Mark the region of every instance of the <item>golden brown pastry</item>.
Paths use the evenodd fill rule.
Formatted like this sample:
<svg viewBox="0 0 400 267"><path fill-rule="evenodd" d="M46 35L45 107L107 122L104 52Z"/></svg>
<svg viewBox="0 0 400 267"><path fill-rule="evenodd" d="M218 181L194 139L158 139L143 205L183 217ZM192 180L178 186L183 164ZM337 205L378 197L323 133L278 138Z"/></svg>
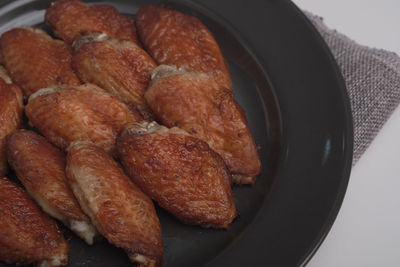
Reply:
<svg viewBox="0 0 400 267"><path fill-rule="evenodd" d="M200 20L194 17L183 14L175 10L169 9L159 6L146 6L139 9L136 18L136 24L140 40L145 48L158 64L163 64L174 65L178 67L184 67L190 71L207 73L211 77L222 87L232 90L232 83L228 66L215 39L212 34Z"/></svg>
<svg viewBox="0 0 400 267"><path fill-rule="evenodd" d="M102 235L106 237L108 241L116 246L124 249L133 262L137 262L142 266L157 266L161 263L163 251L161 236L161 227L151 199L144 194L123 172L119 165L106 153L101 149L90 144L77 142L71 145L68 152L66 173L73 191L85 213L88 214L94 224Z"/></svg>
<svg viewBox="0 0 400 267"><path fill-rule="evenodd" d="M46 11L45 18L46 24L52 29L56 36L71 44L77 39L88 32L103 32L111 37L119 39L125 39L138 43L136 34L136 30L133 19L122 15L113 7L108 5L89 5L81 1L75 0L60 0L53 3L50 8Z"/></svg>
<svg viewBox="0 0 400 267"><path fill-rule="evenodd" d="M4 68L0 65L0 177L5 175L7 173L8 169L6 153L6 137L16 129L20 127L22 118L23 108L23 99L21 90L17 86L13 85Z"/></svg>
<svg viewBox="0 0 400 267"><path fill-rule="evenodd" d="M7 140L7 150L8 160L20 180L29 194L47 214L61 221L89 244L93 244L93 239L96 234L96 229L92 226L89 218L84 214L70 189L65 176L65 157L63 153L55 147L49 143L41 136L29 130L18 130L11 134Z"/></svg>
<svg viewBox="0 0 400 267"><path fill-rule="evenodd" d="M113 150L116 138L126 124L137 121L141 119L139 115L130 110L128 106L117 98L111 95L102 89L92 84L86 84L79 86L61 86L42 89L31 96L25 110L30 123L34 126L52 143L61 149L65 150L71 142L78 141L89 141L109 152Z"/></svg>
<svg viewBox="0 0 400 267"><path fill-rule="evenodd" d="M176 127L169 129L154 122L144 122L131 125L126 129L126 135L118 139L117 145L118 155L127 173L139 187L162 207L170 212L183 222L189 224L197 224L204 227L227 228L237 214L232 196L231 183L231 177L222 158L203 141L191 136L183 130Z"/></svg>
<svg viewBox="0 0 400 267"><path fill-rule="evenodd" d="M151 84L145 94L146 99L155 114L162 123L168 127L178 126L194 136L207 142L211 148L221 155L233 175L234 182L241 184L253 184L256 176L260 173L261 166L256 147L249 129L244 112L234 99L231 91L220 87L208 76L204 74L188 72L174 67L162 65L158 67L153 71Z"/></svg>
<svg viewBox="0 0 400 267"><path fill-rule="evenodd" d="M26 99L33 93L42 88L50 86L54 84L63 84L78 85L81 83L72 70L71 65L72 49L68 45L61 41L52 39L47 33L40 29L31 27L24 26L13 29L3 34L0 38L0 47L3 63L8 71L14 83L20 87Z"/></svg>
<svg viewBox="0 0 400 267"><path fill-rule="evenodd" d="M145 119L150 120L155 119L143 96L150 80L150 73L156 66L155 62L146 52L133 42L126 40L119 40L111 38L104 34L92 34L81 38L76 41L74 45L73 66L77 74L82 81L93 83L97 85L111 93L127 103L132 104L141 114Z"/></svg>
<svg viewBox="0 0 400 267"><path fill-rule="evenodd" d="M6 178L2 177L0 180L0 260L10 264L16 264L18 265L36 263L40 267L44 267L63 266L67 264L69 247L61 232L59 230L56 223L41 211L26 194L24 191Z"/></svg>

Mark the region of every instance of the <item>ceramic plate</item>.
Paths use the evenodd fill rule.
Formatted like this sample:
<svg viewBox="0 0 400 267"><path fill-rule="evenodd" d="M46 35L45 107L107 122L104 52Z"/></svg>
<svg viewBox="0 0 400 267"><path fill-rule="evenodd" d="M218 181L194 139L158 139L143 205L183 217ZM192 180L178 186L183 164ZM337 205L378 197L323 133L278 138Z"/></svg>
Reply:
<svg viewBox="0 0 400 267"><path fill-rule="evenodd" d="M278 0L206 0L201 1L168 1L163 4L200 18L214 34L229 64L234 85L235 96L246 112L250 127L260 151L263 170L254 186L234 186L234 197L240 216L231 226L229 231L204 229L194 226L183 225L163 210L157 209L161 222L165 249L164 266L297 266L306 263L313 254L328 232L335 219L345 193L351 168L352 152L352 125L350 107L343 80L336 64L326 45L308 20L290 1ZM132 266L124 252L103 240L90 247L65 229L71 248L68 266L94 267L111 266ZM0 33L20 24L39 26L47 30L43 22L44 13L51 3L45 0L2 1L0 12ZM91 3L106 3L114 6L125 15L133 16L142 5L162 3L158 1L118 0L114 1L87 1Z"/></svg>

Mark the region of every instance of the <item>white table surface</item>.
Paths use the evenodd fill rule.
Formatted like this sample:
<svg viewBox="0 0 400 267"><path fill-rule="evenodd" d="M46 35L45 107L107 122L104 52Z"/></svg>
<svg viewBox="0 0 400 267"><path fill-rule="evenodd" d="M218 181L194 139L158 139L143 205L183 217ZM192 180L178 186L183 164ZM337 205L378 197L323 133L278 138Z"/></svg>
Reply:
<svg viewBox="0 0 400 267"><path fill-rule="evenodd" d="M400 267L400 106L395 111L366 152L353 168L344 202L336 220L329 234L319 249L309 263L307 267L373 267ZM338 30L361 44L393 51L400 55L400 0L292 0L301 8L310 11L323 17L326 24L330 27Z"/></svg>

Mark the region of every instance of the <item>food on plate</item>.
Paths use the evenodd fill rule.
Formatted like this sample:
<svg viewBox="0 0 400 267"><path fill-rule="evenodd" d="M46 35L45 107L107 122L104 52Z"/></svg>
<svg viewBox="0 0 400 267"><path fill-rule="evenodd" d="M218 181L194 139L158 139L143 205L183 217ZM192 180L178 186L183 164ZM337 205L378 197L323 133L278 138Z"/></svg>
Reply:
<svg viewBox="0 0 400 267"><path fill-rule="evenodd" d="M154 122L143 122L130 125L126 128L124 136L117 140L118 155L126 172L139 187L162 207L170 212L183 222L189 224L197 224L204 227L227 228L237 214L235 205L232 198L231 181L231 176L221 157L208 146L206 142L191 136L183 130L176 127L169 129Z"/></svg>
<svg viewBox="0 0 400 267"><path fill-rule="evenodd" d="M64 150L68 147L71 142L78 141L89 141L111 153L113 152L115 140L126 124L140 120L142 118L116 97L111 95L102 89L92 84L86 84L79 86L69 86L67 85L41 89L30 97L27 105L25 109L26 114L31 124L37 128L51 143Z"/></svg>
<svg viewBox="0 0 400 267"><path fill-rule="evenodd" d="M120 166L102 149L86 143L77 142L70 145L68 151L66 172L71 187L81 206L102 235L112 244L125 250L131 260L138 263L142 266L157 266L161 264L163 250L161 236L161 227L151 199L142 192L124 173Z"/></svg>
<svg viewBox="0 0 400 267"><path fill-rule="evenodd" d="M150 72L157 66L152 58L141 48L136 44L127 40L119 40L111 38L104 34L97 33L82 37L74 43L73 67L80 79L85 82L89 82L97 85L118 97L125 102L133 105L141 114L145 119L150 120L155 119L143 96L150 80Z"/></svg>
<svg viewBox="0 0 400 267"><path fill-rule="evenodd" d="M89 244L93 244L93 239L96 234L96 230L91 223L89 218L84 214L67 183L65 175L65 155L59 150L48 142L41 136L29 130L19 130L14 132L8 137L7 142L8 161L16 173L17 176L22 183L29 194L47 214L61 221L68 227Z"/></svg>
<svg viewBox="0 0 400 267"><path fill-rule="evenodd" d="M22 189L3 176L0 180L0 260L10 264L22 265L35 263L39 266L45 267L62 266L67 265L69 246L57 226L56 222L51 219L39 209Z"/></svg>
<svg viewBox="0 0 400 267"><path fill-rule="evenodd" d="M77 85L81 84L78 78L72 70L71 65L72 50L70 46L59 40L52 39L47 33L40 29L26 26L22 26L13 29L3 34L0 38L0 49L3 63L14 83L20 87L26 99L32 94L42 88L57 84L64 84Z"/></svg>
<svg viewBox="0 0 400 267"><path fill-rule="evenodd" d="M145 94L146 100L159 120L168 127L177 126L185 130L190 134L207 142L211 148L221 155L233 175L234 182L240 184L252 184L259 173L261 166L256 147L251 134L244 112L235 100L231 91L218 86L215 81L205 74L189 72L172 66L162 65L153 70L151 83Z"/></svg>
<svg viewBox="0 0 400 267"><path fill-rule="evenodd" d="M124 250L135 266L152 267L161 266L164 252L160 223L152 199L182 222L207 228L227 229L238 215L232 192L232 182L239 184L253 184L261 169L260 159L244 112L234 98L229 68L213 35L199 19L162 6L146 6L139 8L135 20L121 14L113 6L88 4L79 0L59 0L52 3L45 13L45 21L55 36L63 41L54 39L43 30L34 27L22 26L11 29L0 36L0 61L6 68L0 67L0 261L18 265L33 264L40 267L67 266L69 246L52 217L60 221L90 245L100 233L113 245ZM9 164L27 192L5 177ZM20 129L24 110L32 130Z"/></svg>
<svg viewBox="0 0 400 267"><path fill-rule="evenodd" d="M107 5L89 5L81 1L75 0L60 0L53 3L52 6L47 9L45 16L46 23L53 31L55 35L70 44L83 35L88 32L103 32L111 37L119 39L126 39L134 42L139 43L137 39L136 30L133 19L122 15L117 11L115 7Z"/></svg>
<svg viewBox="0 0 400 267"><path fill-rule="evenodd" d="M23 98L21 90L17 86L13 85L4 68L0 66L0 176L3 176L7 173L8 169L6 153L6 137L16 129L20 127L22 119L23 107Z"/></svg>
<svg viewBox="0 0 400 267"><path fill-rule="evenodd" d="M190 71L197 72L203 72L209 75L222 87L232 90L232 83L228 66L217 43L212 34L202 22L198 19L175 10L165 8L161 6L147 6L140 8L136 16L136 26L140 40L145 48L155 60L159 64L163 64L174 65L178 67L184 67Z"/></svg>

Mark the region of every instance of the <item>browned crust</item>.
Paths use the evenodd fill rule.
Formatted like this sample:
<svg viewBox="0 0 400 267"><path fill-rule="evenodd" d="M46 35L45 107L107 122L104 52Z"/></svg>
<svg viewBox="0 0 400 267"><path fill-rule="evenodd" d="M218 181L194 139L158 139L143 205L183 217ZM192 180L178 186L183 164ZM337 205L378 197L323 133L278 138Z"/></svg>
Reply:
<svg viewBox="0 0 400 267"><path fill-rule="evenodd" d="M53 3L51 7L47 9L45 16L46 24L52 29L56 36L62 39L71 45L74 41L88 32L96 31L105 33L111 37L119 39L126 39L139 44L136 33L136 28L132 19L122 15L112 6L106 5L88 5L82 1L74 0L61 0Z"/></svg>
<svg viewBox="0 0 400 267"><path fill-rule="evenodd" d="M71 65L72 52L71 47L59 40L54 40L42 30L31 27L17 27L3 34L0 38L0 45L3 63L7 69L11 78L22 90L26 99L33 93L42 88L55 84L61 84L80 85L80 81L72 70Z"/></svg>
<svg viewBox="0 0 400 267"><path fill-rule="evenodd" d="M130 131L134 134L123 136L117 141L117 151L125 170L138 186L161 206L173 214L183 222L190 224L198 224L205 227L227 228L237 214L232 196L231 183L231 177L221 157L216 153L203 141L187 134L183 134L175 128L169 130L163 127L148 131L140 125L137 131Z"/></svg>
<svg viewBox="0 0 400 267"><path fill-rule="evenodd" d="M69 149L67 160L67 175L70 184L79 202L98 229L100 233L106 237L110 243L125 250L132 261L137 260L138 255L144 255L139 260L143 259L143 267L147 260L150 267L152 263L157 265L161 263L163 251L161 236L161 229L159 221L152 202L137 186L132 183L119 166L109 155L99 148L89 144L79 143L74 143Z"/></svg>
<svg viewBox="0 0 400 267"><path fill-rule="evenodd" d="M210 78L205 74L189 72L171 67L161 65L153 71L153 81L144 96L157 117L163 124L169 127L178 126L194 136L207 142L211 148L221 155L235 178L236 182L253 184L261 169L261 165L256 147L243 110L235 100L231 91L221 88Z"/></svg>
<svg viewBox="0 0 400 267"><path fill-rule="evenodd" d="M65 155L59 150L48 142L41 136L29 130L17 130L7 138L7 147L8 161L16 173L19 179L32 197L38 196L39 199L43 199L51 208L56 210L62 217L57 219L63 220L63 217L76 220L89 222L89 218L83 213L80 207L67 183L65 175Z"/></svg>
<svg viewBox="0 0 400 267"><path fill-rule="evenodd" d="M17 87L10 83L11 81L5 72L5 71L0 65L0 75L1 73L0 82L0 177L6 174L8 170L7 160L6 153L6 137L16 129L20 127L22 119L23 107L22 98L22 94L21 90Z"/></svg>
<svg viewBox="0 0 400 267"><path fill-rule="evenodd" d="M159 6L146 6L139 9L136 18L136 24L139 37L145 48L158 64L164 64L175 65L178 67L184 67L191 71L208 73L221 87L232 90L232 83L228 66L216 41L212 34L202 22L196 18L177 11Z"/></svg>
<svg viewBox="0 0 400 267"><path fill-rule="evenodd" d="M71 142L78 141L86 141L91 142L111 153L113 151L115 140L126 124L141 120L141 117L130 109L127 105L114 96L110 95L102 89L92 84L85 84L81 86L64 86L59 88L43 89L31 96L26 107L26 114L31 124L35 126L51 143L64 150L68 147Z"/></svg>
<svg viewBox="0 0 400 267"><path fill-rule="evenodd" d="M77 40L73 57L73 67L80 79L85 82L94 83L114 95L118 96L121 100L134 106L146 120L153 120L154 117L143 96L150 80L150 73L156 66L155 62L146 52L133 42L108 38L101 34L85 36Z"/></svg>
<svg viewBox="0 0 400 267"><path fill-rule="evenodd" d="M0 260L10 264L14 263L18 264L27 264L44 261L53 262L52 266L67 265L69 245L68 244L59 230L56 223L44 214L40 210L25 193L25 192L6 178L0 178Z"/></svg>

